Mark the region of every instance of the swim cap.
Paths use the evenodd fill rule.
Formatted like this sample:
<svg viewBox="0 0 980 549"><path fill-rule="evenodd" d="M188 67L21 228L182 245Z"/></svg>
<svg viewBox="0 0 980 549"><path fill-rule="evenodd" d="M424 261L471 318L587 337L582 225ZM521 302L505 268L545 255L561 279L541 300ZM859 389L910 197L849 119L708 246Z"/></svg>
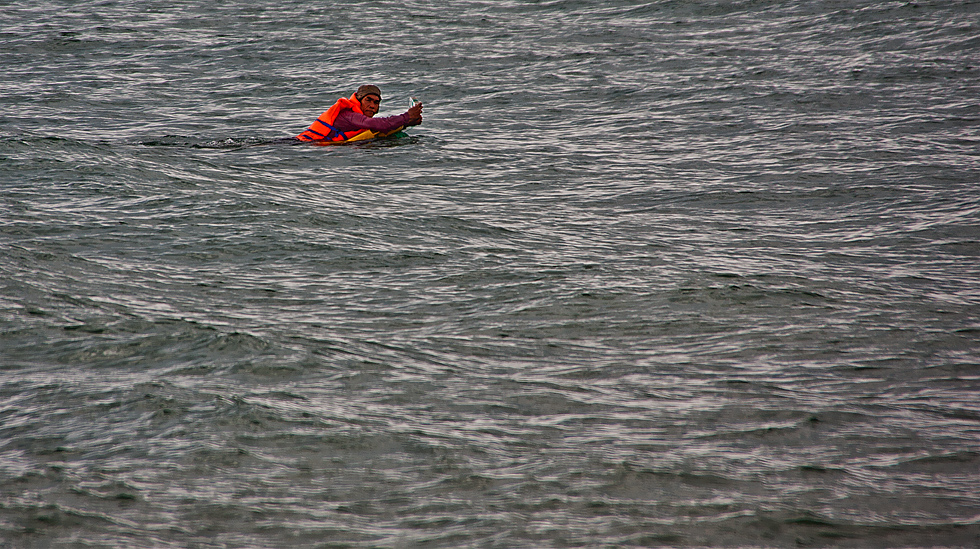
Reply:
<svg viewBox="0 0 980 549"><path fill-rule="evenodd" d="M358 100L362 99L367 95L376 95L381 99L381 90L377 86L371 85L361 85L357 90L355 95Z"/></svg>

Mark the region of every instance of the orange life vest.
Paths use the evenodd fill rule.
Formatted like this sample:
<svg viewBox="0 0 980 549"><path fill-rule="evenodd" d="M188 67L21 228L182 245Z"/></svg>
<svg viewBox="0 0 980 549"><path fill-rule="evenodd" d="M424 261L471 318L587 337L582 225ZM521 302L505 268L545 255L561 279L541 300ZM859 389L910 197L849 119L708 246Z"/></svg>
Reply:
<svg viewBox="0 0 980 549"><path fill-rule="evenodd" d="M295 137L302 141L319 141L323 140L338 141L345 141L365 131L365 128L346 132L342 132L332 125L342 110L350 109L359 114L363 114L355 93L349 99L341 98L315 121L311 125L307 130Z"/></svg>

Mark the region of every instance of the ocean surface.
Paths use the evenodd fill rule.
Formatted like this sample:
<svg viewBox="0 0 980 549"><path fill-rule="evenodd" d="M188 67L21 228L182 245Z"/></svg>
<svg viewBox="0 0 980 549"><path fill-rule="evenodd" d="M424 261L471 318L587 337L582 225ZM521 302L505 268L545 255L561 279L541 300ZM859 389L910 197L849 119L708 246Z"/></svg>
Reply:
<svg viewBox="0 0 980 549"><path fill-rule="evenodd" d="M259 547L980 547L980 1L573 0L353 1L6 0L0 11L0 547L254 548ZM288 142L337 99L367 82L383 88L382 116L403 113L414 94L425 103L425 122L398 139L327 148Z"/></svg>

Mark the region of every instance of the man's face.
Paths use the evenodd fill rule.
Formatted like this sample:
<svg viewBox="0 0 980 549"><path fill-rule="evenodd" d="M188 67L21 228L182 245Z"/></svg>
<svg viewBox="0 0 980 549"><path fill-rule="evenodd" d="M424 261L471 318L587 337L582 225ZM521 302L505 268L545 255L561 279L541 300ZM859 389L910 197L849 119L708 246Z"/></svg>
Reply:
<svg viewBox="0 0 980 549"><path fill-rule="evenodd" d="M381 102L381 98L373 94L367 94L360 101L361 109L365 116L372 117L379 112Z"/></svg>

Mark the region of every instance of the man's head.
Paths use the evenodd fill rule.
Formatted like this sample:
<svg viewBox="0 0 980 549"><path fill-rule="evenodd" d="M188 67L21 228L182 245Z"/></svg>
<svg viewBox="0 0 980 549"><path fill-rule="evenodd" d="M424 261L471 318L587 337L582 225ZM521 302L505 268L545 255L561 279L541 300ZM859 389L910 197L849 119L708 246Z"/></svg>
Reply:
<svg viewBox="0 0 980 549"><path fill-rule="evenodd" d="M361 109L365 116L372 117L378 113L380 109L380 104L382 100L380 89L376 86L372 85L362 85L356 91L355 96L360 103Z"/></svg>

